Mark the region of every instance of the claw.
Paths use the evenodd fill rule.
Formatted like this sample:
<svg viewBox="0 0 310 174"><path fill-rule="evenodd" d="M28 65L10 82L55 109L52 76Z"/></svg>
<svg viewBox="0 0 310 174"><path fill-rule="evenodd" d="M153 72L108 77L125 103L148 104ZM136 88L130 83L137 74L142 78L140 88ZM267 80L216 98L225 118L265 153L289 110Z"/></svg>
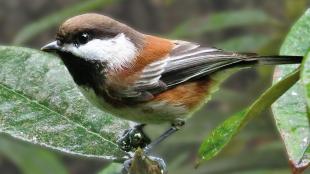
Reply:
<svg viewBox="0 0 310 174"><path fill-rule="evenodd" d="M143 131L143 125L138 125L133 128L126 130L122 136L118 141L117 139L117 143L121 149L127 152L136 150L138 147L143 148L147 146L152 141L148 137Z"/></svg>

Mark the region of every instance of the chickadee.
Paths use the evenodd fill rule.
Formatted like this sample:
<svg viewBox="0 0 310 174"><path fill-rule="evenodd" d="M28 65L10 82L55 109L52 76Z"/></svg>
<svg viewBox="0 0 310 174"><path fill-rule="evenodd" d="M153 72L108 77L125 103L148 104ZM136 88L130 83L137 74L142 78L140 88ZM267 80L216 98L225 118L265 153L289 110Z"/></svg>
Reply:
<svg viewBox="0 0 310 174"><path fill-rule="evenodd" d="M174 126L147 147L149 148L158 143L177 130L185 120L204 104L211 94L213 86L219 81L214 80L214 75L220 73L229 68L240 67L248 67L259 64L275 65L301 63L302 57L296 56L261 56L254 54L248 54L224 51L213 47L205 47L195 43L177 40L171 40L141 33L120 22L99 14L84 14L69 19L62 24L57 33L56 40L42 47L42 51L56 52L60 57L69 71L78 87L87 99L97 107L116 116L144 124L157 124L168 122ZM132 138L140 138L142 134L128 135L131 131L127 131L120 144L123 149L128 151L132 149ZM144 141L133 146L145 146L150 143ZM136 130L142 130L140 125Z"/></svg>

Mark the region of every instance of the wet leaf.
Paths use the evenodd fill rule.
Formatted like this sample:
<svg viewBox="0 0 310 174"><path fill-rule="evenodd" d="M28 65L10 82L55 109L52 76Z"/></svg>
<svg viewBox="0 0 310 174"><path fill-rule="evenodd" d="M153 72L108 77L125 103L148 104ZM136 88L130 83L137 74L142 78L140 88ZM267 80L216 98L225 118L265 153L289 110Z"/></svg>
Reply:
<svg viewBox="0 0 310 174"><path fill-rule="evenodd" d="M16 138L63 152L73 154L106 159L113 159L122 157L124 154L115 143L117 137L121 134L124 129L128 128L129 123L125 121L112 116L97 109L88 102L81 94L76 87L71 77L64 66L58 58L52 55L29 49L17 47L0 47L0 131Z"/></svg>
<svg viewBox="0 0 310 174"><path fill-rule="evenodd" d="M271 87L265 92L247 109L232 116L226 120L222 124L215 128L203 143L200 147L199 151L199 155L202 160L209 160L216 156L244 126L251 119L258 115L265 110L294 84L299 78L299 70L296 70L291 74ZM200 159L199 163L202 161Z"/></svg>
<svg viewBox="0 0 310 174"><path fill-rule="evenodd" d="M285 144L288 155L293 167L298 168L303 168L304 165L300 165L305 162L301 161L304 155L306 149L309 145L309 121L307 117L307 113L305 101L303 88L299 82L295 85L284 94L278 101L274 103L272 107L275 121L278 129ZM285 66L276 68L275 80L283 78L284 75L291 71L295 67L283 67Z"/></svg>
<svg viewBox="0 0 310 174"><path fill-rule="evenodd" d="M299 82L289 90L276 102L272 105L276 125L280 133L283 140L294 172L297 173L301 172L309 163L309 154L306 150L309 146L310 129L309 118L307 115L305 92L301 82ZM285 55L306 55L307 51L310 46L310 10L308 10L297 22L292 28L285 41L281 49L280 54ZM298 66L294 65L290 65L288 66L280 66L276 69L274 77L274 82L277 82L283 78L286 74L290 72ZM304 67L303 69L302 78L305 82L305 71L307 71Z"/></svg>
<svg viewBox="0 0 310 174"><path fill-rule="evenodd" d="M303 62L302 67L301 77L302 85L303 85L306 96L306 98L308 109L310 109L310 54L308 54ZM308 115L309 117L309 114Z"/></svg>

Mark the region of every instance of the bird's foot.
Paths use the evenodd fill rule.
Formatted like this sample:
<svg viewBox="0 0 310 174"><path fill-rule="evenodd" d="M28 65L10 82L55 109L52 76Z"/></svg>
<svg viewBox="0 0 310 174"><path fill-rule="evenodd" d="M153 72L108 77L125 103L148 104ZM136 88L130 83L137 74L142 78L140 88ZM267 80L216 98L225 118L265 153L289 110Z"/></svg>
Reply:
<svg viewBox="0 0 310 174"><path fill-rule="evenodd" d="M174 127L178 130L182 128L185 124L185 120L181 119L177 119L172 123L172 127Z"/></svg>
<svg viewBox="0 0 310 174"><path fill-rule="evenodd" d="M151 142L150 138L144 133L143 128L145 125L146 124L141 124L134 127L124 131L123 135L117 141L118 146L123 150L127 152L134 151L138 148L143 148L150 144Z"/></svg>
<svg viewBox="0 0 310 174"><path fill-rule="evenodd" d="M144 153L149 154L154 147L163 141L171 135L183 127L185 123L185 121L181 119L177 119L172 123L170 128L167 130L161 135L153 141L151 143L151 139L144 133L143 128L146 124L141 124L129 129L125 131L121 138L117 141L117 143L121 149L127 152L132 152L136 150L138 148L144 148Z"/></svg>

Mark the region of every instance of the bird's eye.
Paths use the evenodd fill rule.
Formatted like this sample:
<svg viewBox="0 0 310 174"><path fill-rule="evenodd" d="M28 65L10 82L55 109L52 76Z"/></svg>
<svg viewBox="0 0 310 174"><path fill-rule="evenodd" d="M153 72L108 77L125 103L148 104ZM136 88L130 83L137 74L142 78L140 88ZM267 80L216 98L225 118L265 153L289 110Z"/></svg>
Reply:
<svg viewBox="0 0 310 174"><path fill-rule="evenodd" d="M87 33L83 33L79 35L78 36L76 40L76 43L77 45L81 45L85 44L91 39L89 34Z"/></svg>
<svg viewBox="0 0 310 174"><path fill-rule="evenodd" d="M63 41L62 41L58 39L55 41L57 41L57 45L60 46L62 46L64 44Z"/></svg>

